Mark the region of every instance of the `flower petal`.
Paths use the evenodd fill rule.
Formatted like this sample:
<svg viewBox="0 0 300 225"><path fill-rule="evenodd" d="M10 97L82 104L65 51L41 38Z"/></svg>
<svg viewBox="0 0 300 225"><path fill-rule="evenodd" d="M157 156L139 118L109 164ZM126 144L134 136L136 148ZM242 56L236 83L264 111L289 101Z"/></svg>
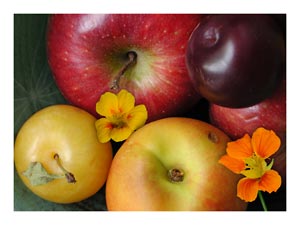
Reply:
<svg viewBox="0 0 300 225"><path fill-rule="evenodd" d="M112 117L114 114L119 113L118 99L116 95L110 92L107 92L102 95L101 95L100 99L96 104L96 110L98 113L99 114L106 117Z"/></svg>
<svg viewBox="0 0 300 225"><path fill-rule="evenodd" d="M139 106L135 106L128 114L126 120L127 118L127 123L129 127L133 130L135 130L139 128L144 125L147 119L148 115L145 105L137 105Z"/></svg>
<svg viewBox="0 0 300 225"><path fill-rule="evenodd" d="M269 193L274 192L272 191L276 192L279 188L281 185L281 177L278 173L277 171L273 170L268 170L261 178L259 184L259 190L266 191Z"/></svg>
<svg viewBox="0 0 300 225"><path fill-rule="evenodd" d="M249 135L247 134L246 133L243 137L235 141L229 142L227 144L227 153L229 156L234 158L243 160L244 159L252 156L253 152L253 150L251 144L251 139Z"/></svg>
<svg viewBox="0 0 300 225"><path fill-rule="evenodd" d="M280 145L281 142L279 137L271 130L267 130L261 127L261 128L256 129L252 136L252 144L254 152L259 156L265 159L271 156L272 155L279 149Z"/></svg>
<svg viewBox="0 0 300 225"><path fill-rule="evenodd" d="M118 104L119 110L121 113L126 113L133 109L134 108L135 100L134 96L130 93L124 89L122 89L117 95L118 100Z"/></svg>
<svg viewBox="0 0 300 225"><path fill-rule="evenodd" d="M258 185L259 181L258 179L243 178L238 182L237 189L237 196L243 200L247 202L251 202L255 200L257 198L259 183Z"/></svg>
<svg viewBox="0 0 300 225"><path fill-rule="evenodd" d="M95 126L97 131L97 134L99 142L104 143L108 142L111 138L111 132L113 128L113 126L109 120L105 118L101 118L95 122Z"/></svg>
<svg viewBox="0 0 300 225"><path fill-rule="evenodd" d="M113 128L111 132L111 136L112 140L116 141L117 142L123 141L126 140L132 133L134 131L127 126L125 126L121 128Z"/></svg>
<svg viewBox="0 0 300 225"><path fill-rule="evenodd" d="M223 155L218 162L225 166L226 167L233 172L239 174L245 167L245 163L241 160L233 158L227 155Z"/></svg>

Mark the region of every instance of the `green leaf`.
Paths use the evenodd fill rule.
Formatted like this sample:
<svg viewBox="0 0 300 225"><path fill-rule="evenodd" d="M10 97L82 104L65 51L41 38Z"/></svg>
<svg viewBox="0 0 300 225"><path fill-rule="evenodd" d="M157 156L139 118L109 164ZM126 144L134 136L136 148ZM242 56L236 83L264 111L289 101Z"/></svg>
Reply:
<svg viewBox="0 0 300 225"><path fill-rule="evenodd" d="M40 162L31 162L29 166L26 171L23 172L23 175L27 177L30 181L30 183L34 186L42 185L46 184L51 181L55 179L60 179L66 177L63 175L49 174Z"/></svg>
<svg viewBox="0 0 300 225"><path fill-rule="evenodd" d="M14 132L15 136L22 125L33 113L47 106L62 103L66 103L66 101L61 94L56 85L47 62L46 47L46 31L48 16L45 14L41 15L17 14L14 17Z"/></svg>

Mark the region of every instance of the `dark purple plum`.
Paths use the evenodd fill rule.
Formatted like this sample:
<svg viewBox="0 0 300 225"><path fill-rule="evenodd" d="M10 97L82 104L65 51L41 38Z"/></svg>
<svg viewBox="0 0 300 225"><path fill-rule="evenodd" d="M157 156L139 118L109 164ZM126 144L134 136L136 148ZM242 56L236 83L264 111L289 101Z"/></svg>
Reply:
<svg viewBox="0 0 300 225"><path fill-rule="evenodd" d="M189 40L186 56L186 62L190 76L196 88L202 96L212 103L227 107L235 108L251 106L260 102L270 96L274 91L282 79L285 68L285 41L281 30L271 17L267 15L245 14L232 14L220 15L209 16L198 25L193 32Z"/></svg>

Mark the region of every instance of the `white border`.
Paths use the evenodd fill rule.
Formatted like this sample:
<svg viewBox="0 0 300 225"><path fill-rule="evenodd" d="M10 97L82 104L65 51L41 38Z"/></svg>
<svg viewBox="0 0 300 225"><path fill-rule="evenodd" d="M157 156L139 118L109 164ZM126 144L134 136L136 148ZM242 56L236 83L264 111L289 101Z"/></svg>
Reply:
<svg viewBox="0 0 300 225"><path fill-rule="evenodd" d="M196 1L192 0L174 0L170 2L169 1L155 0L150 1L136 0L77 0L13 0L8 4L11 4L11 9L15 13L54 13L52 12L61 13L83 13L87 12L92 13L106 12L113 13L139 13L143 12L148 13L214 13L273 13L286 12L290 7L289 3L278 0L266 0L262 1L258 0L199 0ZM4 9L8 7L2 3L4 5Z"/></svg>
<svg viewBox="0 0 300 225"><path fill-rule="evenodd" d="M298 117L300 116L298 98L299 83L296 79L299 75L299 62L297 62L299 53L299 42L300 38L298 33L299 21L297 9L298 7L287 1L267 0L218 0L197 1L193 0L176 1L150 0L110 0L104 1L96 0L13 0L8 3L1 1L1 22L5 22L1 29L0 39L1 51L1 80L0 84L1 96L1 147L0 163L1 169L1 181L0 200L1 224L64 224L112 224L119 223L161 224L165 223L174 225L187 223L192 224L215 224L219 223L242 224L246 225L255 223L264 224L275 222L284 223L293 216L297 215L297 205L299 201L299 193L297 184L299 175L297 169L300 150L298 132L295 128L300 125ZM271 212L267 213L257 212L239 212L235 213L225 212L216 213L212 212L160 213L133 213L91 212L14 212L13 207L13 123L13 13L60 13L97 13L101 12L110 13L228 13L287 13L288 24L287 29L287 43L288 63L287 67L288 81L287 97L288 113L287 117L288 127L288 165L287 212Z"/></svg>

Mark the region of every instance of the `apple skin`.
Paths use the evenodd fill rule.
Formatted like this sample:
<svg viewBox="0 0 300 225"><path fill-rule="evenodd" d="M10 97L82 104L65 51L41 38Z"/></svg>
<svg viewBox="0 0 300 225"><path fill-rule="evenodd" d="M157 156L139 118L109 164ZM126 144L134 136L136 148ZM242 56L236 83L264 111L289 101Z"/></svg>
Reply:
<svg viewBox="0 0 300 225"><path fill-rule="evenodd" d="M201 15L193 14L93 14L84 15L60 14L50 16L47 37L47 51L49 64L59 89L70 103L86 110L96 116L95 105L101 94L107 91L117 92L121 89L126 89L135 96L137 104L146 104L149 116L148 121L179 114L186 112L200 99L200 95L195 91L188 75L185 63L185 54L188 38L201 19ZM114 89L110 88L118 74L128 59L127 55L129 51L137 54L136 62L126 70L119 82L119 87Z"/></svg>
<svg viewBox="0 0 300 225"><path fill-rule="evenodd" d="M258 127L262 127L273 130L281 139L281 146L278 152L274 156L275 161L274 162L273 168L277 170L285 181L286 173L286 80L283 80L279 87L271 97L255 105L244 108L230 108L219 106L215 104L210 104L209 109L209 114L211 123L222 130L233 139L241 138L245 133L252 134Z"/></svg>
<svg viewBox="0 0 300 225"><path fill-rule="evenodd" d="M138 130L125 141L114 157L108 177L106 188L106 201L108 210L119 211L137 211L141 210L146 211L177 211L240 210L245 210L247 204L236 196L237 182L241 177L227 169L218 162L219 158L225 154L226 143L230 140L228 136L218 129L207 123L195 119L179 117L169 117L152 122L147 124ZM178 169L184 173L182 181L172 181L167 172L173 169Z"/></svg>

